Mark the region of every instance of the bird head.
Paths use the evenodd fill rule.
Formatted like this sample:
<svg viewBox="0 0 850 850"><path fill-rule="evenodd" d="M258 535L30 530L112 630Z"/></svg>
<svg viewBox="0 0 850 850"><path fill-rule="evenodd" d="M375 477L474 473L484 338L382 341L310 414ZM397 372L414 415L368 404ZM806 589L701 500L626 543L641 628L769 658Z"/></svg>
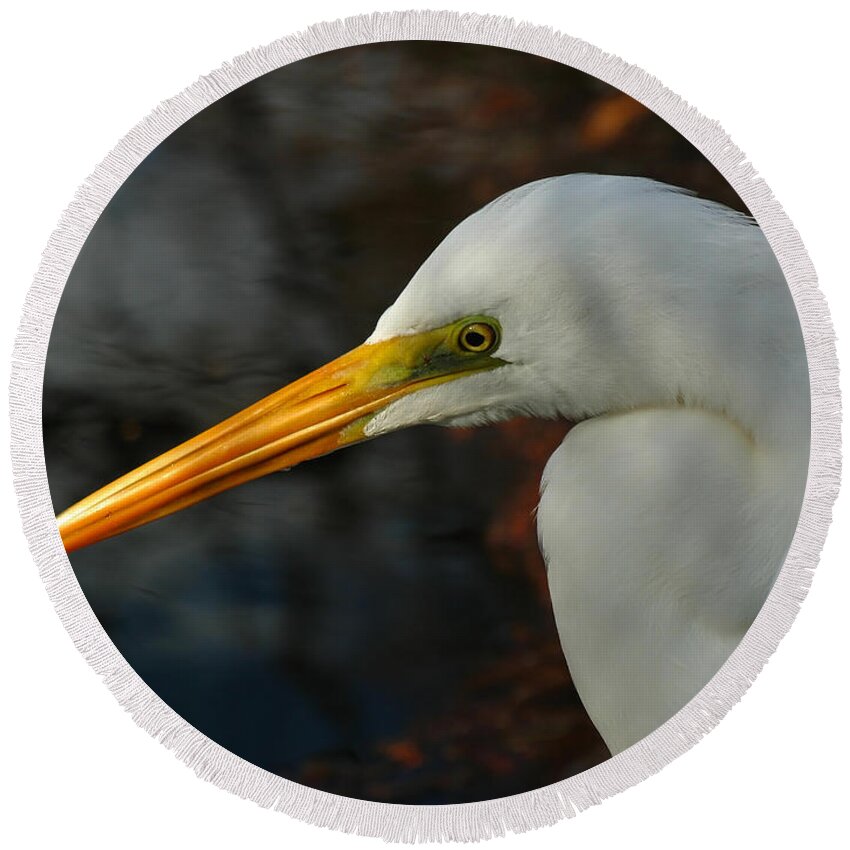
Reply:
<svg viewBox="0 0 850 850"><path fill-rule="evenodd" d="M527 244L521 251L520 234L499 229L513 218L506 210L484 209L460 224L435 251L384 315L365 343L98 490L63 512L58 518L59 531L68 552L158 519L244 482L388 432L420 423L471 424L502 418L527 408L533 383L527 367L535 359L528 343L538 344L547 324L540 321L541 298L527 288L540 280L542 253ZM544 234L532 216L525 215L523 233L525 240ZM532 327L539 329L536 341L528 334Z"/></svg>

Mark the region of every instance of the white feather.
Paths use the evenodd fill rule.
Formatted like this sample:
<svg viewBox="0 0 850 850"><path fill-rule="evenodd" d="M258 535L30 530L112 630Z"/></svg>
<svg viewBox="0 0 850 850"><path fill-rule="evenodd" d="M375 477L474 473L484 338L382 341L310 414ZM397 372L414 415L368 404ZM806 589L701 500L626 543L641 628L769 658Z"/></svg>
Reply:
<svg viewBox="0 0 850 850"><path fill-rule="evenodd" d="M517 414L580 421L547 465L537 526L547 563L555 615L567 661L589 713L613 752L627 747L664 722L695 695L734 649L762 605L791 543L805 486L809 444L808 373L799 322L784 277L761 231L747 217L679 190L641 178L574 175L541 180L506 194L460 224L442 242L379 321L370 342L438 327L469 315L491 315L500 321L504 336L498 353L509 365L408 395L377 415L366 430L372 436L416 423L481 424Z"/></svg>

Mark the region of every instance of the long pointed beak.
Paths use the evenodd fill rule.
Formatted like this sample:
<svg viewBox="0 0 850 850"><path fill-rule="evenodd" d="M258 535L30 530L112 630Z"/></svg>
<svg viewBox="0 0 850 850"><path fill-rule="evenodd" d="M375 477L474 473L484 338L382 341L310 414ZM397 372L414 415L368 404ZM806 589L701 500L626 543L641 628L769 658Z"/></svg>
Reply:
<svg viewBox="0 0 850 850"><path fill-rule="evenodd" d="M459 357L446 347L452 328L439 329L360 346L111 483L64 511L57 519L67 553L163 517L250 480L281 470L367 438L364 427L375 413L401 397L425 387L451 380L470 372L501 365L501 361L487 356Z"/></svg>

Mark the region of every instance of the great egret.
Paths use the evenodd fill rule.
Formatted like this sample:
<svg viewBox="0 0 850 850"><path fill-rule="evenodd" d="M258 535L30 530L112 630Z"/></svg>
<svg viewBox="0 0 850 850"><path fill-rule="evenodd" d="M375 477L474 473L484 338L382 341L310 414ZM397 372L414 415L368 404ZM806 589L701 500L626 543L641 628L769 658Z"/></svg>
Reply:
<svg viewBox="0 0 850 850"><path fill-rule="evenodd" d="M172 513L235 485L359 441L419 423L474 426L514 416L561 417L578 422L549 460L542 482L537 526L562 647L583 704L613 753L623 750L665 722L700 690L735 648L763 604L791 543L806 482L809 436L808 372L799 321L787 285L765 237L749 218L679 189L641 178L573 174L540 180L506 193L457 226L429 257L361 346L92 494L60 515L57 522L68 552Z"/></svg>

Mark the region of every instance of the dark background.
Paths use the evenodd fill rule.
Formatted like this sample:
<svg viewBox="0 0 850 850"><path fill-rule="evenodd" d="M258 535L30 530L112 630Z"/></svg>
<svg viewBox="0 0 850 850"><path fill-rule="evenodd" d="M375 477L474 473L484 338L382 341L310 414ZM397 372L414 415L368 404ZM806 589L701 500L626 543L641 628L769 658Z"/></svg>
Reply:
<svg viewBox="0 0 850 850"><path fill-rule="evenodd" d="M55 321L46 368L43 415L47 469L57 513L103 484L361 342L419 265L455 224L502 192L540 177L579 171L650 176L744 209L724 179L686 140L635 101L589 76L550 61L498 48L429 42L401 42L345 49L294 63L228 95L180 128L150 155L118 192L94 228L72 272ZM606 759L609 754L580 706L558 644L532 518L542 467L569 424L519 420L480 430L421 428L394 434L249 484L184 512L70 556L81 586L105 629L131 665L174 710L215 741L261 767L314 787L364 799L409 803L466 802L518 793L568 777Z"/></svg>

